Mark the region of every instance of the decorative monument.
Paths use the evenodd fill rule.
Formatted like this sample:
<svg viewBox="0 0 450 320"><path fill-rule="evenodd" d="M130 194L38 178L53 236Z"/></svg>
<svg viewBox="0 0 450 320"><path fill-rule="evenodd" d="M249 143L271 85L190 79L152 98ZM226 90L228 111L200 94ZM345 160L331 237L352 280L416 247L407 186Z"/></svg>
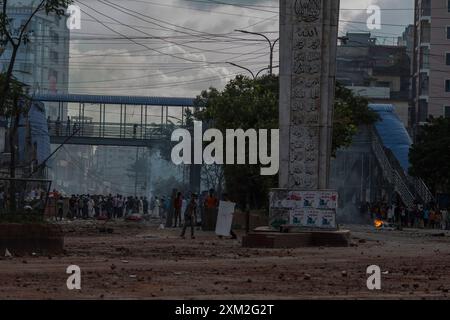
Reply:
<svg viewBox="0 0 450 320"><path fill-rule="evenodd" d="M332 141L333 101L334 101L337 40L339 12L339 0L280 0L280 108L280 151L280 189L271 192L271 223L275 228L279 225L293 225L301 227L336 229L337 193L328 189Z"/></svg>
<svg viewBox="0 0 450 320"><path fill-rule="evenodd" d="M293 247L305 245L347 245L349 232L337 230L336 213L338 198L337 192L328 189L332 141L333 104L334 100L337 40L339 13L339 0L280 0L280 168L279 189L272 190L270 197L270 225L272 232L267 230L250 234L244 240L244 246L269 247Z"/></svg>

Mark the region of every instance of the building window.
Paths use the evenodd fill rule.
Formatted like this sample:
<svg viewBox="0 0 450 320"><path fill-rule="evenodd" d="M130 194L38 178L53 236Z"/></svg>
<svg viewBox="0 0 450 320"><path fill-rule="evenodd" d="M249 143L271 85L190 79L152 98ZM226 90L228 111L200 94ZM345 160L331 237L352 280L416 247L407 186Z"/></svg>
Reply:
<svg viewBox="0 0 450 320"><path fill-rule="evenodd" d="M429 78L427 73L420 73L419 78L419 88L420 92L418 93L422 96L430 94L429 93Z"/></svg>
<svg viewBox="0 0 450 320"><path fill-rule="evenodd" d="M429 22L427 21L421 21L421 28L420 26L421 32L420 30L421 34L420 36L421 38L421 42L424 43L429 43L431 38L431 26Z"/></svg>
<svg viewBox="0 0 450 320"><path fill-rule="evenodd" d="M420 52L420 68L423 69L429 69L430 51L428 47L421 47Z"/></svg>
<svg viewBox="0 0 450 320"><path fill-rule="evenodd" d="M445 85L445 90L446 92L450 92L450 80L446 80Z"/></svg>
<svg viewBox="0 0 450 320"><path fill-rule="evenodd" d="M450 53L446 53L446 65L449 65L450 67Z"/></svg>
<svg viewBox="0 0 450 320"><path fill-rule="evenodd" d="M448 12L450 12L450 0L448 0Z"/></svg>
<svg viewBox="0 0 450 320"><path fill-rule="evenodd" d="M421 4L422 12L422 16L431 16L431 0L423 0Z"/></svg>
<svg viewBox="0 0 450 320"><path fill-rule="evenodd" d="M56 32L52 31L52 35L51 36L53 43L57 44L58 46L59 42L59 34Z"/></svg>
<svg viewBox="0 0 450 320"><path fill-rule="evenodd" d="M450 26L447 26L447 39L450 40Z"/></svg>
<svg viewBox="0 0 450 320"><path fill-rule="evenodd" d="M444 117L446 118L450 118L450 106L444 106Z"/></svg>
<svg viewBox="0 0 450 320"><path fill-rule="evenodd" d="M59 61L59 57L58 52L54 51L50 51L50 58L52 61L52 62L57 64Z"/></svg>
<svg viewBox="0 0 450 320"><path fill-rule="evenodd" d="M418 115L418 121L421 122L426 122L428 117L428 104L426 100L419 100Z"/></svg>

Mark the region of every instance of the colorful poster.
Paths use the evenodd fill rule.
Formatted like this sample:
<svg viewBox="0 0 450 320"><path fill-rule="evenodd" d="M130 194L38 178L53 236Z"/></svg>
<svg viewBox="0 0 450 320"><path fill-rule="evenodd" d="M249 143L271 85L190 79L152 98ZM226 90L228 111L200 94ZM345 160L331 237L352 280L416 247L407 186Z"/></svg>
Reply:
<svg viewBox="0 0 450 320"><path fill-rule="evenodd" d="M337 209L338 201L338 196L337 192L329 191L320 191L322 192L317 192L317 199L316 201L317 205L316 209Z"/></svg>
<svg viewBox="0 0 450 320"><path fill-rule="evenodd" d="M316 210L308 210L306 213L306 221L305 226L308 227L320 227L321 220L320 219L320 213Z"/></svg>
<svg viewBox="0 0 450 320"><path fill-rule="evenodd" d="M304 211L302 210L292 210L290 216L290 224L294 226L304 226L306 222L306 216Z"/></svg>
<svg viewBox="0 0 450 320"><path fill-rule="evenodd" d="M304 192L303 195L303 208L316 208L317 206L317 192Z"/></svg>
<svg viewBox="0 0 450 320"><path fill-rule="evenodd" d="M321 211L320 216L320 228L326 228L333 229L337 228L336 215L334 211Z"/></svg>
<svg viewBox="0 0 450 320"><path fill-rule="evenodd" d="M333 229L337 228L336 214L338 202L338 193L334 191L289 191L281 190L270 194L271 227L278 228L279 226L289 224L293 226L308 228L327 229Z"/></svg>

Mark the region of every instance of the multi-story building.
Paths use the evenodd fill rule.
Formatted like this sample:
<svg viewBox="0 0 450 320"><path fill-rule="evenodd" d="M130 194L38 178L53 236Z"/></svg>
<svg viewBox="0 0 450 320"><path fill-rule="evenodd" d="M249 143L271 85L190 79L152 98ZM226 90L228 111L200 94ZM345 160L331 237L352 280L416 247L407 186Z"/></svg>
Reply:
<svg viewBox="0 0 450 320"><path fill-rule="evenodd" d="M407 49L407 54L410 58L412 64L413 60L414 46L414 25L411 24L406 27L404 33L403 31L402 36L398 37L397 45L399 46L406 47Z"/></svg>
<svg viewBox="0 0 450 320"><path fill-rule="evenodd" d="M450 118L450 1L424 0L415 0L415 34L414 51L413 74L413 92L414 114L413 122L416 126L426 122L430 116L437 117L445 116Z"/></svg>
<svg viewBox="0 0 450 320"><path fill-rule="evenodd" d="M13 73L16 78L29 86L30 94L37 93L68 93L69 57L69 49L70 31L67 27L65 17L59 17L54 14L46 15L44 11L36 14L28 28L28 32L30 41L22 44L18 53ZM8 2L7 14L12 19L11 26L11 30L17 30L24 24L35 8L39 1L31 0L17 0ZM55 120L58 116L64 119L67 113L67 108L59 108L58 105L46 104L46 114ZM4 72L8 68L12 51L10 46L6 46L0 56L0 71Z"/></svg>
<svg viewBox="0 0 450 320"><path fill-rule="evenodd" d="M48 15L44 12L39 12L33 18L27 29L28 41L20 46L13 69L13 74L16 79L28 86L29 94L46 93L68 93L69 59L69 51L70 31L66 25L66 19L53 14ZM31 139L36 145L38 154L45 154L45 157L39 157L38 161L48 156L50 148L48 136L44 139L47 130L46 117L55 120L59 117L64 120L67 115L67 105L55 103L46 103L44 109L29 114ZM14 36L26 22L40 1L32 0L17 0L8 2L7 14L10 19L11 31ZM67 155L57 154L53 162L49 173L50 177L57 178L55 186L64 188L66 182L56 173L61 173L58 166L66 163L70 160ZM12 52L12 47L8 45L0 49L0 72L4 72L8 69ZM20 158L25 160L24 155L30 152L24 144L24 139L19 140ZM0 139L5 137L6 129L0 129ZM84 154L89 156L89 151ZM66 165L66 171L70 171ZM44 125L45 130L41 129ZM3 152L8 150L0 150Z"/></svg>
<svg viewBox="0 0 450 320"><path fill-rule="evenodd" d="M367 97L371 103L386 104L390 104L394 105L397 114L405 125L408 126L410 98L410 60L407 50L407 46L381 45L377 45L377 38L371 37L371 33L347 33L346 40L341 43L338 47L337 56L337 80L353 91L357 94Z"/></svg>

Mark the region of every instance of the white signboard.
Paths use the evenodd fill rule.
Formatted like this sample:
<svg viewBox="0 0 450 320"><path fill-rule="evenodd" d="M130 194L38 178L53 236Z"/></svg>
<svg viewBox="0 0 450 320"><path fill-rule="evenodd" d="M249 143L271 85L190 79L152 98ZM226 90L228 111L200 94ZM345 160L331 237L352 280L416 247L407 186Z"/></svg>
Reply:
<svg viewBox="0 0 450 320"><path fill-rule="evenodd" d="M231 226L232 226L233 216L235 209L236 204L231 202L220 201L218 214L215 233L220 236L230 236Z"/></svg>

